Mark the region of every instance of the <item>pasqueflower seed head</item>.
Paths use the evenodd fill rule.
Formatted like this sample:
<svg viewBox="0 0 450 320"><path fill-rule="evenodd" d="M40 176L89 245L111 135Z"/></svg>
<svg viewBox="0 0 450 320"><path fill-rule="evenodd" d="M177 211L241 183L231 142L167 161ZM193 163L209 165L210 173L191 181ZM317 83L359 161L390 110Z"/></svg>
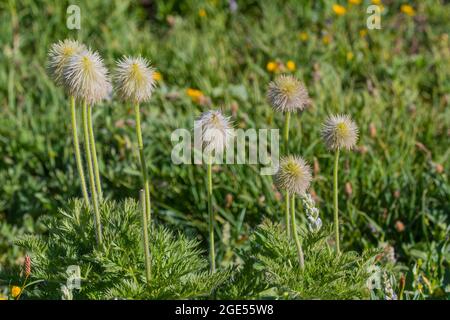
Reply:
<svg viewBox="0 0 450 320"><path fill-rule="evenodd" d="M323 125L321 134L324 141L326 145L329 150L345 149L350 150L354 147L357 141L358 137L358 127L348 115L330 115Z"/></svg>
<svg viewBox="0 0 450 320"><path fill-rule="evenodd" d="M203 144L206 152L211 152L213 149L216 152L223 152L228 146L233 136L232 128L231 123L229 117L225 117L220 111L216 110L211 110L201 114L199 118L195 122L195 130L200 130L201 135Z"/></svg>
<svg viewBox="0 0 450 320"><path fill-rule="evenodd" d="M70 58L74 55L81 52L86 49L85 46L77 41L69 39L62 41L61 40L56 43L53 43L48 53L48 58L47 69L51 77L57 85L64 85L64 69Z"/></svg>
<svg viewBox="0 0 450 320"><path fill-rule="evenodd" d="M303 158L296 156L290 155L281 159L278 171L275 176L275 182L278 188L282 190L285 190L292 194L304 195L310 185L312 179L311 168Z"/></svg>
<svg viewBox="0 0 450 320"><path fill-rule="evenodd" d="M108 95L111 85L108 75L108 71L104 65L103 61L99 54L89 49L87 49L74 55L70 58L64 69L64 83L68 92L78 99L93 105L106 98Z"/></svg>
<svg viewBox="0 0 450 320"><path fill-rule="evenodd" d="M310 99L307 91L302 82L301 82L293 76L289 75L281 75L269 84L267 95L268 101L275 111L286 112L303 111L310 103Z"/></svg>
<svg viewBox="0 0 450 320"><path fill-rule="evenodd" d="M149 62L145 58L139 57L130 57L124 56L117 62L117 66L115 72L115 79L119 93L122 99L127 101L131 101L139 103L148 101L151 97L154 88L156 83L154 76L155 70L151 67Z"/></svg>

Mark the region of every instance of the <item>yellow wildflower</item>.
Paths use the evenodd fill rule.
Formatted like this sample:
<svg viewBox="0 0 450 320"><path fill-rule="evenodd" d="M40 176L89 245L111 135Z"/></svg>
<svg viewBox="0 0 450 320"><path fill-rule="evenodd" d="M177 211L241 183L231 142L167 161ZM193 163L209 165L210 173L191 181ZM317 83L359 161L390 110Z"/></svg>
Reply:
<svg viewBox="0 0 450 320"><path fill-rule="evenodd" d="M287 60L286 66L288 70L293 72L294 71L296 70L296 65L294 61L290 60L288 62Z"/></svg>
<svg viewBox="0 0 450 320"><path fill-rule="evenodd" d="M308 33L304 32L300 32L298 35L299 39L302 41L307 41L309 36L308 37Z"/></svg>
<svg viewBox="0 0 450 320"><path fill-rule="evenodd" d="M401 7L401 12L402 12L409 16L413 16L415 15L415 11L413 7L409 5L405 4L404 3Z"/></svg>
<svg viewBox="0 0 450 320"><path fill-rule="evenodd" d="M278 65L277 63L273 61L269 61L267 64L266 69L270 72L274 72L278 71Z"/></svg>
<svg viewBox="0 0 450 320"><path fill-rule="evenodd" d="M331 36L327 34L323 36L322 39L323 44L328 45L331 41Z"/></svg>
<svg viewBox="0 0 450 320"><path fill-rule="evenodd" d="M360 37L363 38L367 35L367 30L365 29L361 29L359 32Z"/></svg>
<svg viewBox="0 0 450 320"><path fill-rule="evenodd" d="M199 89L188 88L186 91L187 95L191 98L193 102L199 103L201 99L202 99L204 95L203 95L202 91L198 90Z"/></svg>
<svg viewBox="0 0 450 320"><path fill-rule="evenodd" d="M334 4L332 7L333 10L336 15L341 16L346 14L347 10L345 7L337 4Z"/></svg>
<svg viewBox="0 0 450 320"><path fill-rule="evenodd" d="M12 286L11 291L11 295L13 298L17 298L20 294L21 292L21 288L17 286Z"/></svg>
<svg viewBox="0 0 450 320"><path fill-rule="evenodd" d="M203 18L204 17L208 16L207 15L207 14L206 10L202 8L202 9L199 10L198 15Z"/></svg>
<svg viewBox="0 0 450 320"><path fill-rule="evenodd" d="M372 4L379 5L381 4L381 0L372 0Z"/></svg>
<svg viewBox="0 0 450 320"><path fill-rule="evenodd" d="M349 5L350 4L357 5L361 4L362 0L348 0Z"/></svg>
<svg viewBox="0 0 450 320"><path fill-rule="evenodd" d="M162 76L160 72L156 71L154 72L153 73L153 79L156 81L160 81L162 80Z"/></svg>
<svg viewBox="0 0 450 320"><path fill-rule="evenodd" d="M354 56L353 52L349 51L346 55L347 61L349 61L353 60Z"/></svg>

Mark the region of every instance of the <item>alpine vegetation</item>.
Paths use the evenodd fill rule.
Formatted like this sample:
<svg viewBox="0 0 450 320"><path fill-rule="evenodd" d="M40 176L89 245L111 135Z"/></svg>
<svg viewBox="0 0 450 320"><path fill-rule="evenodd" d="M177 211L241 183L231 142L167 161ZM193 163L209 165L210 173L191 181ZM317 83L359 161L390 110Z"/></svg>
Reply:
<svg viewBox="0 0 450 320"><path fill-rule="evenodd" d="M223 153L229 145L232 137L231 129L232 129L229 118L224 116L220 111L215 110L211 110L201 114L199 118L195 122L195 126L194 130L201 133L203 154L206 158L207 168L207 193L208 205L209 227L209 242L210 266L211 272L215 272L216 268L215 259L214 228L214 223L215 219L212 204L212 193L213 189L212 172L212 165L214 156L222 155Z"/></svg>
<svg viewBox="0 0 450 320"><path fill-rule="evenodd" d="M142 222L144 251L146 266L146 272L147 282L150 283L151 275L151 264L149 246L148 223L151 227L151 210L150 189L147 168L145 158L143 141L141 128L140 109L140 103L149 101L152 95L153 90L155 86L155 82L153 78L154 70L146 59L139 57L135 58L125 56L117 62L117 66L115 72L116 85L120 96L123 100L133 105L134 107L136 126L136 134L138 145L142 178L144 188L143 215Z"/></svg>
<svg viewBox="0 0 450 320"><path fill-rule="evenodd" d="M288 156L281 159L279 170L275 177L275 182L279 189L287 191L291 196L291 216L292 234L294 238L297 250L298 259L300 267L304 269L304 256L302 248L302 244L298 237L298 234L296 229L295 212L295 195L304 196L310 185L312 179L311 168L301 157L295 156Z"/></svg>
<svg viewBox="0 0 450 320"><path fill-rule="evenodd" d="M338 186L338 172L339 154L341 149L350 150L354 148L358 138L358 127L348 115L330 115L322 126L321 135L328 149L335 152L335 157L333 178L334 184L333 190L334 216L335 237L337 254L340 253L339 231Z"/></svg>
<svg viewBox="0 0 450 320"><path fill-rule="evenodd" d="M111 89L111 84L108 77L108 71L104 65L102 59L98 53L94 52L90 48L73 55L68 61L63 70L65 87L68 92L83 104L82 117L86 158L88 168L92 201L94 209L98 245L102 245L101 223L99 205L99 198L102 199L102 192L96 150L92 119L92 106L98 103L106 97Z"/></svg>
<svg viewBox="0 0 450 320"><path fill-rule="evenodd" d="M304 110L310 103L310 99L307 90L303 83L291 75L281 75L273 81L269 83L267 94L267 98L269 103L275 111L285 113L285 119L283 135L284 147L284 152L287 156L289 152L289 132L291 113L299 111L300 112ZM289 218L289 202L290 200L289 191L286 191L285 196L285 219L287 234L290 235Z"/></svg>
<svg viewBox="0 0 450 320"><path fill-rule="evenodd" d="M67 39L53 44L50 49L48 55L48 61L47 68L50 76L58 86L64 86L64 69L70 58L74 55L79 53L85 49L85 46L77 41ZM82 162L78 137L76 106L75 103L75 98L73 95L69 95L70 102L71 122L74 150L77 168L80 179L80 181L83 197L87 206L89 203L89 198L87 190Z"/></svg>

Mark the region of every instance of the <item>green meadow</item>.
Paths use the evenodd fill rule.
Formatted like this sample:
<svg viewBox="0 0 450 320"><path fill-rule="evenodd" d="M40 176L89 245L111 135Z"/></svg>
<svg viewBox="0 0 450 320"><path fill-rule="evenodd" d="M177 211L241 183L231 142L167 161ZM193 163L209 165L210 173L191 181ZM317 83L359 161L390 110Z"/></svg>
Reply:
<svg viewBox="0 0 450 320"><path fill-rule="evenodd" d="M450 165L450 4L446 1L379 1L380 29L367 29L369 1L262 0L108 1L5 0L0 2L0 297L7 299L111 299L115 298L146 299L264 298L279 299L446 299L450 297L449 239L450 199L449 169ZM151 200L151 223L148 227L153 276L147 277L142 245L141 208L138 202L142 184L133 105L118 98L115 86L108 98L93 106L93 122L104 201L99 201L105 247L97 247L92 210L82 204L81 186L73 149L69 99L64 89L54 84L46 68L50 45L64 39L78 40L99 53L111 74L121 56L142 56L150 61L156 86L150 100L140 104L141 125ZM298 267L296 245L284 228L285 210L284 192L278 189L273 176L260 174L261 164L212 164L212 202L216 272L210 272L210 216L208 212L207 165L173 164L171 133L178 128L193 130L195 120L207 110L220 110L237 129L280 129L280 153L300 155L311 165L312 179L309 191L324 224L319 232L310 232L303 202L297 199L296 221L305 256L305 268ZM334 154L327 149L321 135L322 125L330 114L349 114L360 130L355 149L340 152L338 182L341 255L335 253L333 190ZM268 84L282 74L292 75L304 83L312 103L303 111L291 114L288 147L281 142L285 115L273 109L267 99ZM79 264L81 271L81 290L60 290L66 282L66 267ZM74 16L66 11L71 3L80 8L80 29L68 29L67 20ZM374 267L380 284L372 291L367 282ZM23 268L27 254L31 259L30 275ZM20 296L13 294L13 286L22 287ZM79 132L84 157L81 126Z"/></svg>

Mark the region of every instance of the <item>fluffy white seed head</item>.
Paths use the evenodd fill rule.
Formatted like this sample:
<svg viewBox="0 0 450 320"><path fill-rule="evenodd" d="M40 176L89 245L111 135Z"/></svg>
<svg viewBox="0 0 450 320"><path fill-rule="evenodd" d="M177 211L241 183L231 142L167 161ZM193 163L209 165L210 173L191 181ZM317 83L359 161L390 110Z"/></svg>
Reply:
<svg viewBox="0 0 450 320"><path fill-rule="evenodd" d="M50 77L54 80L57 85L64 85L64 69L69 60L72 56L81 52L87 48L82 44L77 41L66 39L67 40L57 42L52 45L48 53L48 60L47 67Z"/></svg>
<svg viewBox="0 0 450 320"><path fill-rule="evenodd" d="M208 153L213 151L221 153L227 148L233 137L232 126L229 117L225 117L220 111L216 110L211 110L201 114L199 118L195 122L195 131L200 132L202 140L204 151Z"/></svg>
<svg viewBox="0 0 450 320"><path fill-rule="evenodd" d="M285 190L292 194L304 195L308 189L310 185L312 179L311 168L303 158L296 156L290 155L281 159L280 164L278 171L275 176L275 182L278 188L282 190Z"/></svg>
<svg viewBox="0 0 450 320"><path fill-rule="evenodd" d="M70 58L64 69L64 83L68 92L78 99L93 105L103 99L107 98L108 94L111 89L111 84L108 77L108 71L104 65L103 61L99 54L88 49L74 55Z"/></svg>
<svg viewBox="0 0 450 320"><path fill-rule="evenodd" d="M310 99L307 91L304 85L296 78L290 75L281 75L269 84L267 98L269 102L275 111L286 112L303 111L310 103Z"/></svg>
<svg viewBox="0 0 450 320"><path fill-rule="evenodd" d="M139 103L148 101L151 97L155 85L155 81L153 76L154 72L154 68L152 68L147 60L141 57L129 57L125 56L117 62L117 66L115 72L115 78L119 93L122 99Z"/></svg>
<svg viewBox="0 0 450 320"><path fill-rule="evenodd" d="M331 115L325 122L322 127L321 135L326 145L329 150L345 149L350 150L354 147L357 141L358 137L358 127L348 115Z"/></svg>

